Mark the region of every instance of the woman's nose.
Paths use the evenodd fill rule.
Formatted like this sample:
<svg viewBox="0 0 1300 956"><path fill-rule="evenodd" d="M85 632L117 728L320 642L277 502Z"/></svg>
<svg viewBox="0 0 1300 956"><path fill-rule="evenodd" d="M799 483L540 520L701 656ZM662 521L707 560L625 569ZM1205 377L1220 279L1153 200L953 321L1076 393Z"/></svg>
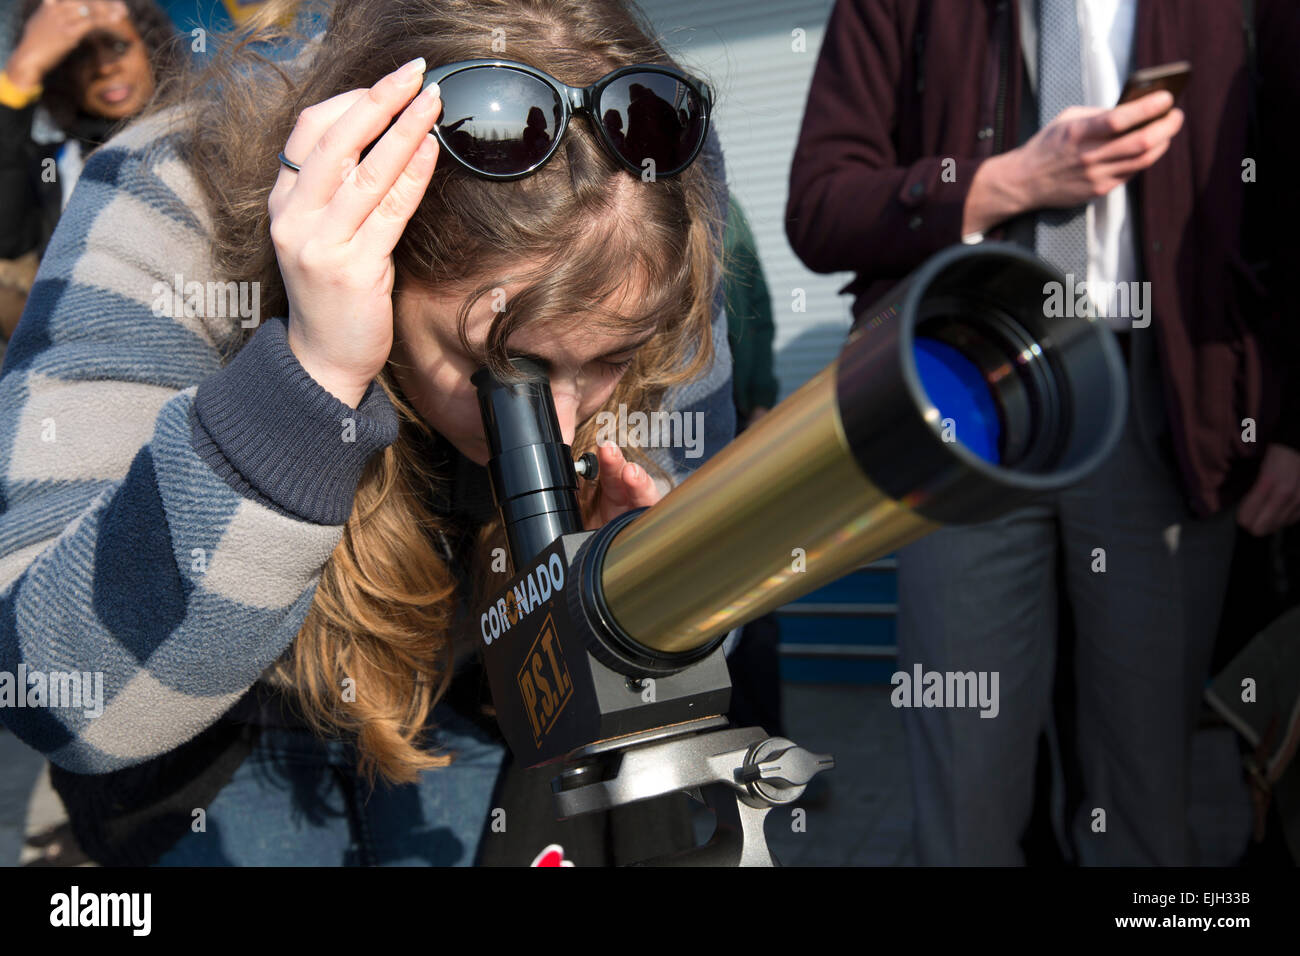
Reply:
<svg viewBox="0 0 1300 956"><path fill-rule="evenodd" d="M105 76L111 74L116 68L121 58L112 53L101 49L97 52L93 61L92 70L93 75L98 76Z"/></svg>
<svg viewBox="0 0 1300 956"><path fill-rule="evenodd" d="M104 75L112 72L124 61L125 51L119 47L119 40L110 37L97 42L93 45L91 54L93 70L98 75Z"/></svg>
<svg viewBox="0 0 1300 956"><path fill-rule="evenodd" d="M557 388L553 382L552 387L552 393L557 416L564 442L572 446L576 432L576 425L580 403L571 388Z"/></svg>

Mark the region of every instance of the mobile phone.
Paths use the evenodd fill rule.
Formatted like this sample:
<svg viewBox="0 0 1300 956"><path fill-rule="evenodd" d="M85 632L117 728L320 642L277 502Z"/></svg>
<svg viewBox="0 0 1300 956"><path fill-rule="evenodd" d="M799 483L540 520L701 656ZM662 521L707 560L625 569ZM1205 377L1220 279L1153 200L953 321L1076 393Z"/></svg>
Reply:
<svg viewBox="0 0 1300 956"><path fill-rule="evenodd" d="M1132 72L1127 79L1117 105L1121 105L1158 90L1168 90L1176 99L1185 87L1191 72L1191 64L1187 61L1178 61L1157 66L1140 69Z"/></svg>

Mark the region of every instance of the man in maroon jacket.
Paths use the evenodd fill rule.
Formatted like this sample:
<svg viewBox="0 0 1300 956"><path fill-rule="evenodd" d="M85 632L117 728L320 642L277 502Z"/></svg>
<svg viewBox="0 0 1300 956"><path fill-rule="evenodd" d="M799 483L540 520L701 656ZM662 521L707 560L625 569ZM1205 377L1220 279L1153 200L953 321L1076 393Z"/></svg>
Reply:
<svg viewBox="0 0 1300 956"><path fill-rule="evenodd" d="M1295 307L1280 294L1280 279L1300 273L1300 179L1285 164L1300 153L1300 3L1276 0L837 0L817 66L791 176L786 232L796 253L815 271L853 270L854 315L860 317L882 293L941 247L988 237L1020 242L1088 286L1095 312L1115 330L1128 356L1133 404L1125 436L1111 460L1080 486L988 524L941 530L900 553L900 665L938 670L999 672L1002 701L997 719L982 720L974 710L904 710L916 798L917 855L922 862L1015 863L1031 809L1036 742L1050 720L1059 579L1075 615L1078 751L1085 793L1071 823L1074 851L1083 863L1185 864L1192 861L1186 822L1189 742L1226 584L1235 520L1254 534L1268 534L1300 517L1300 385L1292 375ZM1191 79L1177 101L1160 92L1112 109L1129 71L1181 60L1192 63ZM1098 295L1122 286L1131 296Z"/></svg>

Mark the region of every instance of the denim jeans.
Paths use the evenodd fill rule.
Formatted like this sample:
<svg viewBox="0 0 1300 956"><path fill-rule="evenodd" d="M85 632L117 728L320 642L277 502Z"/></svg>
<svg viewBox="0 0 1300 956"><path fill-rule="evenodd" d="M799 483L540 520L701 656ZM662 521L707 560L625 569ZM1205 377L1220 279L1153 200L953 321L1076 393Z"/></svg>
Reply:
<svg viewBox="0 0 1300 956"><path fill-rule="evenodd" d="M440 749L455 752L450 766L421 773L418 783L392 786L377 781L373 790L358 773L355 750L346 742L322 739L304 730L264 727L252 752L206 809L204 832L189 832L158 860L160 866L284 865L290 866L393 865L472 866L505 750L504 746L444 704L434 710L435 733Z"/></svg>

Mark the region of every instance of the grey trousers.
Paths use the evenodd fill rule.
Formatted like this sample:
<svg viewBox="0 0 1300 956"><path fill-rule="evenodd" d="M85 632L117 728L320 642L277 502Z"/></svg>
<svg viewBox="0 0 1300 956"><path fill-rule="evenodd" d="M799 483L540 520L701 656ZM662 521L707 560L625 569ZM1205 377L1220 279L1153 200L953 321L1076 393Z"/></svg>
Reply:
<svg viewBox="0 0 1300 956"><path fill-rule="evenodd" d="M1090 865L1185 865L1194 863L1187 822L1190 744L1219 618L1234 543L1234 511L1199 520L1187 509L1171 463L1156 452L1151 422L1163 423L1163 409L1151 410L1159 391L1139 375L1133 380L1135 401L1123 439L1110 459L1084 483L986 524L941 529L899 552L899 642L901 671L998 671L998 716L981 719L978 708L916 707L902 709L913 783L917 858L921 864L1010 865L1024 863L1019 841L1031 817L1037 741L1050 721L1058 623L1058 565L1075 621L1076 741L1085 799L1068 825L1079 863Z"/></svg>

